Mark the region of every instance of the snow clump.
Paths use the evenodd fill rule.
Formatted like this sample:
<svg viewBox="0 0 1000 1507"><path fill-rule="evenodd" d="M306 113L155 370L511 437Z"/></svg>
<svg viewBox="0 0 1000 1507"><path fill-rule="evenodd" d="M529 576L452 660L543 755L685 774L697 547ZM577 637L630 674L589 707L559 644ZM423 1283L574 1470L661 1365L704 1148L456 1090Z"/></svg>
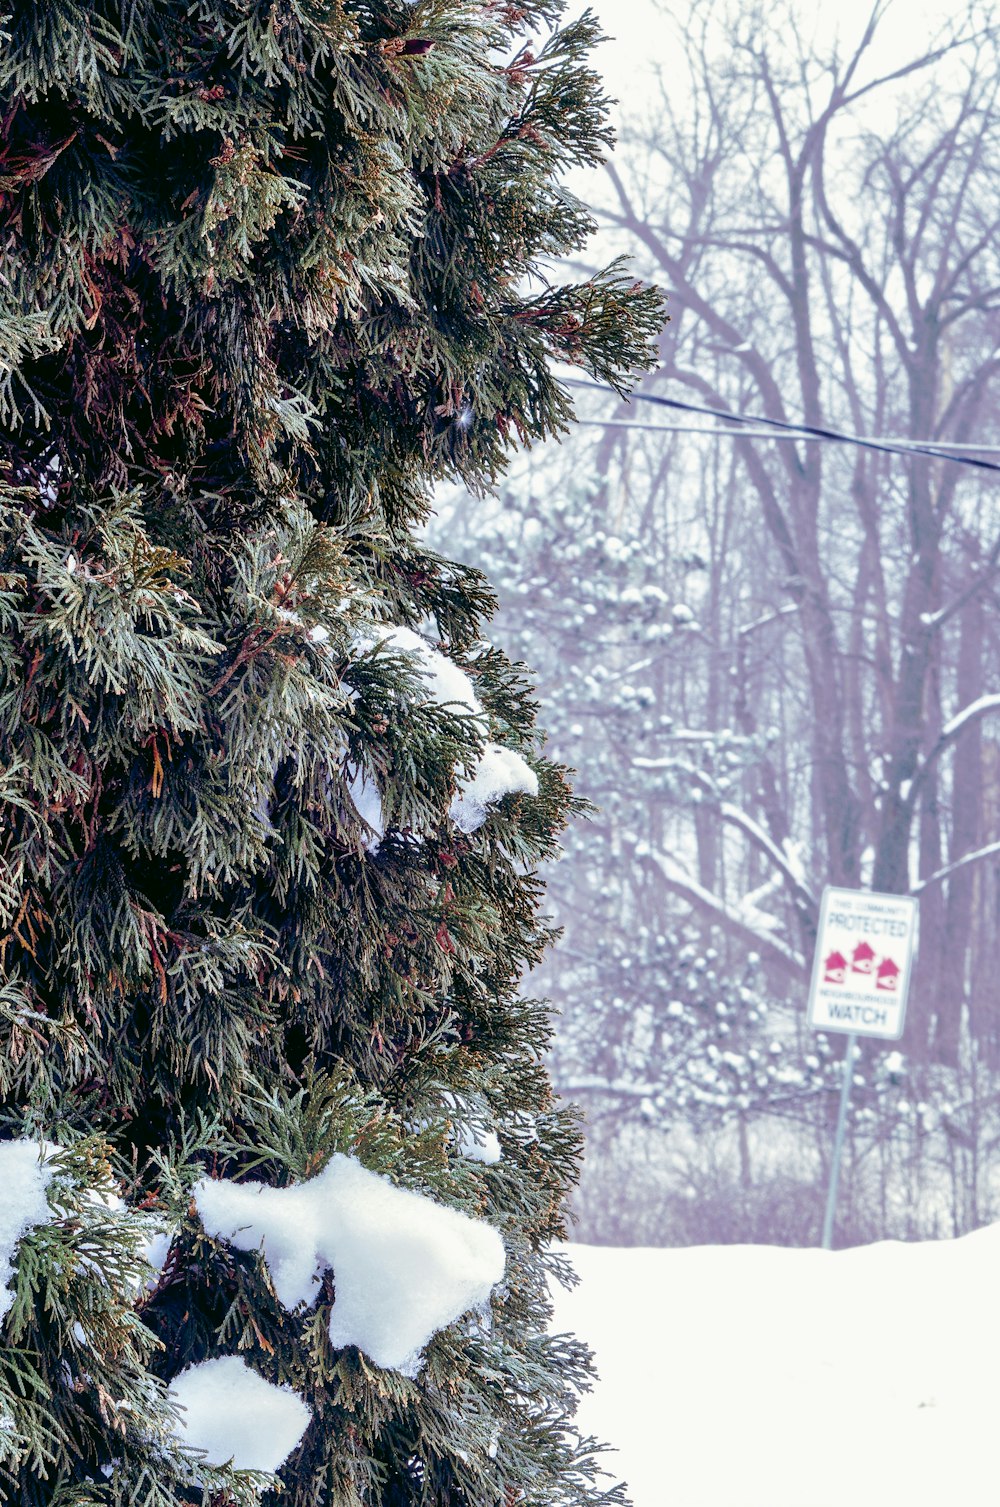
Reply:
<svg viewBox="0 0 1000 1507"><path fill-rule="evenodd" d="M385 822L380 792L374 780L359 768L348 775L348 786L352 802L358 815L370 830L362 839L366 851L377 854L385 829Z"/></svg>
<svg viewBox="0 0 1000 1507"><path fill-rule="evenodd" d="M461 1128L458 1132L457 1145L459 1153L464 1159L490 1165L498 1163L503 1155L497 1133L491 1130L478 1131L470 1126Z"/></svg>
<svg viewBox="0 0 1000 1507"><path fill-rule="evenodd" d="M408 655L425 685L429 700L441 706L453 707L474 718L485 734L488 720L467 673L411 629L402 626L380 625L358 633L358 644L365 650L386 649ZM487 742L473 775L461 781L448 813L459 830L470 835L486 821L489 807L509 794L522 792L537 797L538 777L520 754L495 743ZM381 798L376 786L363 775L355 775L350 782L351 797L359 813L376 835L365 844L369 852L376 852L384 830Z"/></svg>
<svg viewBox="0 0 1000 1507"><path fill-rule="evenodd" d="M455 705L467 713L481 719L485 731L485 717L468 675L448 657L427 643L425 639L409 628L382 624L358 634L359 643L365 647L391 651L409 656L416 661L414 668L426 685L429 699L442 706Z"/></svg>
<svg viewBox="0 0 1000 1507"><path fill-rule="evenodd" d="M13 1305L14 1295L9 1285L13 1276L15 1251L21 1239L32 1228L55 1217L46 1197L46 1189L52 1177L52 1169L43 1165L37 1142L20 1139L0 1143L0 1298L0 1320L4 1319Z"/></svg>
<svg viewBox="0 0 1000 1507"><path fill-rule="evenodd" d="M138 1248L139 1257L152 1269L152 1277L138 1269L133 1270L130 1277L131 1284L137 1291L144 1286L155 1287L173 1242L174 1231L163 1226L158 1216L139 1215L147 1232L146 1238ZM130 1209L119 1193L110 1168L106 1166L98 1172L98 1182L83 1190L83 1201L98 1213L98 1218L106 1213L118 1216L136 1216L137 1211ZM48 1165L66 1149L57 1143L45 1139L35 1146L48 1177L57 1169ZM67 1205L61 1201L58 1191L54 1190L52 1202L57 1212L64 1215L69 1211ZM95 1266L89 1257L83 1257L83 1265Z"/></svg>
<svg viewBox="0 0 1000 1507"><path fill-rule="evenodd" d="M319 1175L291 1188L273 1188L261 1183L202 1179L192 1193L206 1232L245 1251L260 1250L268 1266L276 1295L287 1309L315 1301L323 1273L332 1267L336 1290L329 1331L334 1347L355 1345L380 1366L415 1378L421 1364L423 1348L435 1333L485 1301L504 1274L505 1254L501 1236L492 1226L437 1203L424 1194L398 1187L346 1155L335 1154Z"/></svg>
<svg viewBox="0 0 1000 1507"><path fill-rule="evenodd" d="M523 792L533 796L538 795L538 780L536 774L518 753L494 743L487 743L473 777L462 783L449 811L451 818L463 833L471 833L484 823L488 814L487 807L508 794Z"/></svg>
<svg viewBox="0 0 1000 1507"><path fill-rule="evenodd" d="M455 1094L447 1093L444 1097L445 1107L453 1123L452 1128L456 1149L463 1159L495 1166L502 1158L502 1150L496 1131L472 1122L475 1116L474 1107Z"/></svg>
<svg viewBox="0 0 1000 1507"><path fill-rule="evenodd" d="M178 1375L168 1388L168 1397L180 1411L173 1430L183 1444L204 1454L208 1464L218 1467L231 1463L236 1470L277 1471L301 1440L312 1418L311 1410L291 1388L274 1386L235 1356L225 1356L192 1365Z"/></svg>

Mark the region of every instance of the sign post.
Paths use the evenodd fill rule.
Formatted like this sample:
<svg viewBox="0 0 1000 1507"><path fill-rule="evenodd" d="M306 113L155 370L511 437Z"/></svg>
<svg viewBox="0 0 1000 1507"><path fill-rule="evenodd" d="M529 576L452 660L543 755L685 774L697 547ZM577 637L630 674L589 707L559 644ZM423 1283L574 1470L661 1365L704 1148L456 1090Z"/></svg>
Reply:
<svg viewBox="0 0 1000 1507"><path fill-rule="evenodd" d="M918 906L916 898L827 887L822 896L808 1007L807 1021L813 1029L847 1034L841 1093L822 1237L822 1248L831 1249L839 1178L858 1035L898 1041L903 1031L906 1004L917 934Z"/></svg>
<svg viewBox="0 0 1000 1507"><path fill-rule="evenodd" d="M829 1251L832 1247L832 1239L841 1161L846 1130L846 1120L852 1082L857 1040L857 1035L853 1032L848 1035L845 1054L838 1116L822 1233L822 1248Z"/></svg>

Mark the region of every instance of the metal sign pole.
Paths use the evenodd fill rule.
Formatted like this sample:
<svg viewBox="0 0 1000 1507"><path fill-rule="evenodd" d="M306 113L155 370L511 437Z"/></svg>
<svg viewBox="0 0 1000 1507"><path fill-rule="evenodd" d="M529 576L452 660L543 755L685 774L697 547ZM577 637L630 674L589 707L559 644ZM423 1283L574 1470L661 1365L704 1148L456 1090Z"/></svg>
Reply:
<svg viewBox="0 0 1000 1507"><path fill-rule="evenodd" d="M838 1116L822 1236L822 1248L829 1251L832 1247L832 1239L840 1170L846 1127L847 1112L853 1077L853 1071L857 1039L856 1033L849 1033L847 1040Z"/></svg>

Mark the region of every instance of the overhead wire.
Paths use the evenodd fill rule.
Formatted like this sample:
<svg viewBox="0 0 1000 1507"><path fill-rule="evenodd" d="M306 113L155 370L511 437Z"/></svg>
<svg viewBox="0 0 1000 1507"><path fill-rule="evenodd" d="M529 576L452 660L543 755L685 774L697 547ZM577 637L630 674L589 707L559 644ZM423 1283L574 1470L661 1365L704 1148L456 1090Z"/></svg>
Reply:
<svg viewBox="0 0 1000 1507"><path fill-rule="evenodd" d="M652 432L701 434L713 438L728 436L768 439L787 442L818 442L844 444L885 453L907 456L919 455L991 472L1000 472L1000 462L983 459L982 454L1000 455L1000 445L963 445L953 442L917 441L905 438L860 436L826 427L792 423L762 416L737 413L715 407L647 393L632 393L628 400L648 403L682 412L724 421L726 428L688 425L651 424L630 420L577 418L574 422L593 427L630 428ZM621 397L612 386L580 378L562 377L565 384Z"/></svg>

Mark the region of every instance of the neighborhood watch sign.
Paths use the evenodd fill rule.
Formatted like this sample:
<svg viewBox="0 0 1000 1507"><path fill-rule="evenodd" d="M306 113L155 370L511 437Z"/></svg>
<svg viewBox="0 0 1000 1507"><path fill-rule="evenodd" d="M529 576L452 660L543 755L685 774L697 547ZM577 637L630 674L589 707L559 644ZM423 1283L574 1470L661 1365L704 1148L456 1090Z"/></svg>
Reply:
<svg viewBox="0 0 1000 1507"><path fill-rule="evenodd" d="M916 898L828 887L823 891L808 1008L808 1023L817 1030L846 1032L897 1040L902 1034L917 927L917 903Z"/></svg>

